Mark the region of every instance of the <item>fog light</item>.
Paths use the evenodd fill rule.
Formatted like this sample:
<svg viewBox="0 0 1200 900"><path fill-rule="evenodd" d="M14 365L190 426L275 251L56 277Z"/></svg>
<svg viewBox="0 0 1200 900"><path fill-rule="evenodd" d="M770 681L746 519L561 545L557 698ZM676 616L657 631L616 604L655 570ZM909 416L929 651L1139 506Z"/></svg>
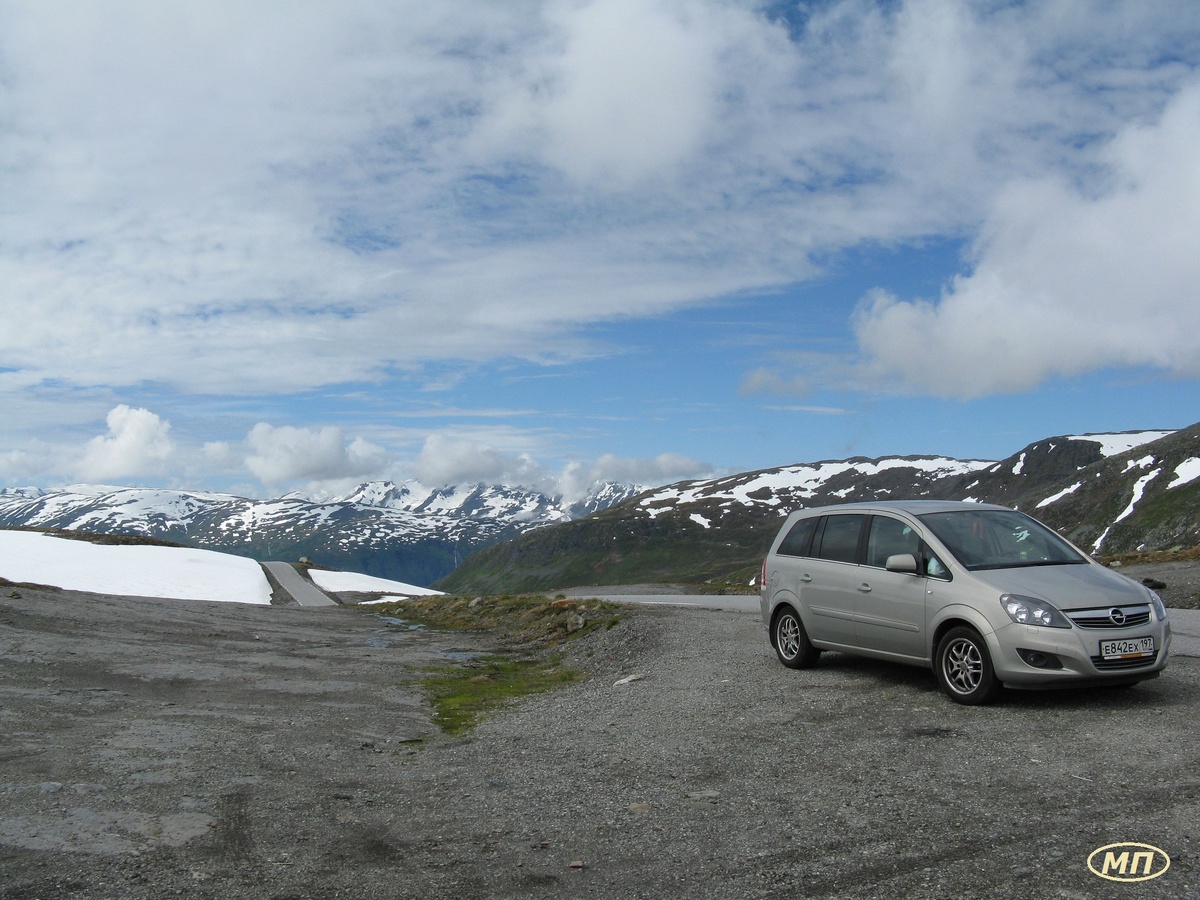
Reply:
<svg viewBox="0 0 1200 900"><path fill-rule="evenodd" d="M1018 648L1017 652L1024 662L1034 668L1055 670L1063 668L1062 663L1057 656L1042 651L1023 649Z"/></svg>

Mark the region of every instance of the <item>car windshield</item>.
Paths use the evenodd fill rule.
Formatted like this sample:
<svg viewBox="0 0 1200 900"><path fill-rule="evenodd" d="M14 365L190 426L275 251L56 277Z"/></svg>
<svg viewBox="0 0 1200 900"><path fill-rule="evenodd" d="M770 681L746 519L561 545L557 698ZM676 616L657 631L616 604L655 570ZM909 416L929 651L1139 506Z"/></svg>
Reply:
<svg viewBox="0 0 1200 900"><path fill-rule="evenodd" d="M1004 510L963 510L928 514L919 517L966 569L973 570L1087 563L1086 559L1054 532L1022 513Z"/></svg>

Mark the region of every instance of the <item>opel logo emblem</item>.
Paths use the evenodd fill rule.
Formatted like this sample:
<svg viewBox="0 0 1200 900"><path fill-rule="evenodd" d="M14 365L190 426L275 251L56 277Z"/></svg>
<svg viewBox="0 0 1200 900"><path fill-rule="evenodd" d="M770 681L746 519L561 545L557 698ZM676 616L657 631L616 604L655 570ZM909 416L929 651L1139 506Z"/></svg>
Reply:
<svg viewBox="0 0 1200 900"><path fill-rule="evenodd" d="M1110 619L1114 624L1119 626L1125 624L1126 620L1126 614L1119 608L1113 608L1110 612Z"/></svg>

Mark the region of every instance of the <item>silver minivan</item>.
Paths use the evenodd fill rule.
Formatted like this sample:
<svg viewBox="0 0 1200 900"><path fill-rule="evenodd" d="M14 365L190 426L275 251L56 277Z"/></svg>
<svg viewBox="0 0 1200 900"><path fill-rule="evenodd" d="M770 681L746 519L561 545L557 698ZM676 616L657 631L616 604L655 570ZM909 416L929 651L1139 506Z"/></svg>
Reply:
<svg viewBox="0 0 1200 900"><path fill-rule="evenodd" d="M995 505L942 501L890 501L821 507L793 512L779 531L762 565L760 610L778 659L791 669L812 666L825 649L931 668L943 689L956 703L988 703L1002 687L1033 689L1088 685L1121 686L1158 676L1166 664L1172 634L1163 602L1152 590L1101 565L1052 530L1021 512Z"/></svg>

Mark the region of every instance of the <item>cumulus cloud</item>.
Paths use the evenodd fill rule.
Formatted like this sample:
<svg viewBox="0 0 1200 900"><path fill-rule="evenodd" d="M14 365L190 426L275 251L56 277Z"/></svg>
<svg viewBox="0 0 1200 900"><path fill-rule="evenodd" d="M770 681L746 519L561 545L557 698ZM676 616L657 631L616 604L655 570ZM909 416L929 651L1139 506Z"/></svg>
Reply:
<svg viewBox="0 0 1200 900"><path fill-rule="evenodd" d="M608 481L646 485L657 485L687 478L702 477L712 474L712 466L677 453L664 453L652 458L624 457L606 454L591 462L572 461L555 470L525 453L507 452L483 441L447 433L435 433L428 436L411 470L418 481L429 486L478 483L498 483L520 485L563 497L569 502L579 499L596 483Z"/></svg>
<svg viewBox="0 0 1200 900"><path fill-rule="evenodd" d="M435 431L427 437L411 469L418 481L433 486L470 483L499 483L520 484L547 488L547 473L527 454L510 454L490 445L468 438Z"/></svg>
<svg viewBox="0 0 1200 900"><path fill-rule="evenodd" d="M96 481L159 474L175 452L175 445L170 436L171 425L145 408L132 408L123 404L111 410L107 416L108 433L89 440L77 469L80 477L88 481Z"/></svg>
<svg viewBox="0 0 1200 900"><path fill-rule="evenodd" d="M318 482L360 477L367 478L380 473L390 460L384 449L358 437L348 443L341 429L331 426L316 429L258 423L248 434L246 442L252 452L244 461L248 470L267 485L276 485L302 479ZM221 447L213 446L211 452L221 453Z"/></svg>
<svg viewBox="0 0 1200 900"><path fill-rule="evenodd" d="M603 455L591 463L575 462L568 464L559 477L560 489L564 497L570 501L584 496L589 488L598 482L611 481L648 486L655 486L681 480L706 477L713 474L712 466L678 453L664 453L652 458L620 457L610 454Z"/></svg>
<svg viewBox="0 0 1200 900"><path fill-rule="evenodd" d="M1196 297L1200 264L1193 237L1200 232L1200 179L1197 175L1196 147L1200 145L1200 84L1182 91L1155 122L1123 128L1098 154L1104 166L1083 184L1058 177L1014 182L1001 191L976 245L973 271L956 279L937 301L904 301L882 290L867 298L853 323L869 377L877 382L898 379L907 390L947 396L968 397L1030 389L1051 376L1080 374L1113 366L1150 367L1185 376L1200 375L1200 305Z"/></svg>

